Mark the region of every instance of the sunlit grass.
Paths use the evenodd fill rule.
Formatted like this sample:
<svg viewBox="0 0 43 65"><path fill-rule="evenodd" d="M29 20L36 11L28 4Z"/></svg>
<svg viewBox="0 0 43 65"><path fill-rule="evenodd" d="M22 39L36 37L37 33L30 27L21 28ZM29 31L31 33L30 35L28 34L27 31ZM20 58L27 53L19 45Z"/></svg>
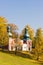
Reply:
<svg viewBox="0 0 43 65"><path fill-rule="evenodd" d="M41 65L36 62L32 62L34 61L26 58L25 58L13 55L6 53L0 52L0 64L3 65Z"/></svg>

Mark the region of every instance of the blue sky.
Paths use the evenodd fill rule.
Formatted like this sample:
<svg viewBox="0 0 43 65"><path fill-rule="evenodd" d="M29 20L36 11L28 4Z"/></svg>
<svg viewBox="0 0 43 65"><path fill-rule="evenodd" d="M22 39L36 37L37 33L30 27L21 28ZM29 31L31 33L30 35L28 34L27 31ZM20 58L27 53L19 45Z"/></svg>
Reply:
<svg viewBox="0 0 43 65"><path fill-rule="evenodd" d="M26 24L28 24L35 30L40 27L43 28L43 0L0 0L0 16L1 16L5 17L8 21L10 23L14 23L18 26L19 30L19 32L23 29Z"/></svg>

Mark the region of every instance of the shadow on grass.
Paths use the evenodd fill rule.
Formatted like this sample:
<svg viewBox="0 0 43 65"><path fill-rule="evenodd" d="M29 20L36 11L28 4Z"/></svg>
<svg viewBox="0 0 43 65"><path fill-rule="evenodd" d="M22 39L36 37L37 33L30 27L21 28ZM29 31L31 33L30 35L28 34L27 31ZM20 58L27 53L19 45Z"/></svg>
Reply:
<svg viewBox="0 0 43 65"><path fill-rule="evenodd" d="M14 52L14 51L3 51L1 50L0 52L5 53L11 55L11 56L19 56L19 57L28 58L32 60L32 57L29 54L26 54L18 51ZM43 65L43 62L38 62L40 65ZM36 63L37 63L37 62Z"/></svg>
<svg viewBox="0 0 43 65"><path fill-rule="evenodd" d="M43 65L43 63L40 64Z"/></svg>
<svg viewBox="0 0 43 65"><path fill-rule="evenodd" d="M14 56L19 56L20 57L32 59L32 58L29 54L23 53L19 51L4 51L0 50L0 52L1 52L12 55L12 56L16 55Z"/></svg>
<svg viewBox="0 0 43 65"><path fill-rule="evenodd" d="M19 56L25 58L33 59L32 58L29 54L28 54L21 52L16 51L18 52L14 55ZM28 53L29 53L29 52L28 51Z"/></svg>

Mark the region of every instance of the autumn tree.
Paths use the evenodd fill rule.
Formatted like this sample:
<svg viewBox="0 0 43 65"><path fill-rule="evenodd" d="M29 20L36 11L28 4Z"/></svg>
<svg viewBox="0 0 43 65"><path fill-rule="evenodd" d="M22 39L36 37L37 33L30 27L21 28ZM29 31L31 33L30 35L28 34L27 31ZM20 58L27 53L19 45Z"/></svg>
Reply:
<svg viewBox="0 0 43 65"><path fill-rule="evenodd" d="M15 24L11 23L10 23L7 25L11 27L11 29L12 37L15 38L16 38L17 35L15 34L18 33L14 31L18 30L18 28Z"/></svg>
<svg viewBox="0 0 43 65"><path fill-rule="evenodd" d="M32 39L33 41L34 35L34 30L28 25L26 25L22 31L20 35L20 39L21 37L22 39L25 32L25 28L29 29L28 30L28 33L30 37L30 39Z"/></svg>
<svg viewBox="0 0 43 65"><path fill-rule="evenodd" d="M8 44L8 39L7 28L6 30L7 26L7 21L4 17L0 17L0 45L3 45L1 46L6 45Z"/></svg>
<svg viewBox="0 0 43 65"><path fill-rule="evenodd" d="M42 53L43 43L43 36L42 29L40 28L38 29L37 30L35 38L35 43L34 41L35 45L35 51L37 56L37 60L39 60L40 54Z"/></svg>
<svg viewBox="0 0 43 65"><path fill-rule="evenodd" d="M16 24L10 23L7 25L11 27L11 31L14 32L14 30L17 30L19 28L15 25Z"/></svg>

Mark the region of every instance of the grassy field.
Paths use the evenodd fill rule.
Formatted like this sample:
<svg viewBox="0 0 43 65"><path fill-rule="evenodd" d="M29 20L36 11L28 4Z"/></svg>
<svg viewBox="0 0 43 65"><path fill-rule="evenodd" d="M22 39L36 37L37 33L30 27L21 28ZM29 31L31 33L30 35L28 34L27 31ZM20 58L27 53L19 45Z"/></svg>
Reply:
<svg viewBox="0 0 43 65"><path fill-rule="evenodd" d="M0 51L0 65L42 65L40 64L39 64L36 62L32 60L18 56L6 53L4 53Z"/></svg>

